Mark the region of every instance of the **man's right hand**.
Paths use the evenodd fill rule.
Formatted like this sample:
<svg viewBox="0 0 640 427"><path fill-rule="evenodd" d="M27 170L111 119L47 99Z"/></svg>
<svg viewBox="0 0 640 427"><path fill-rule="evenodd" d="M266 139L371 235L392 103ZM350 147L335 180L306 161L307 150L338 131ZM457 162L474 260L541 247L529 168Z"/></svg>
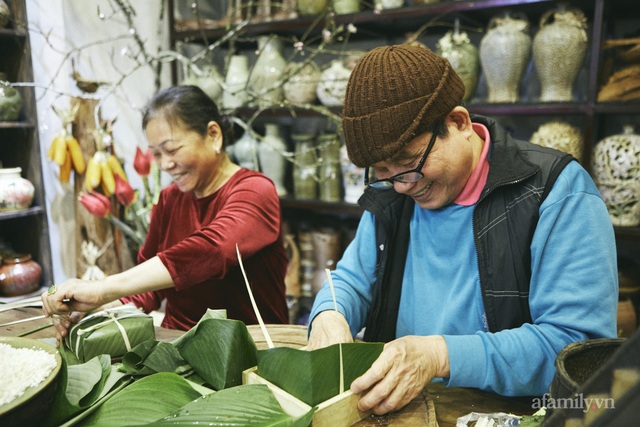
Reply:
<svg viewBox="0 0 640 427"><path fill-rule="evenodd" d="M348 324L344 316L338 312L333 310L328 310L320 313L313 319L307 347L308 351L329 346L338 343L346 343L353 342L353 338Z"/></svg>

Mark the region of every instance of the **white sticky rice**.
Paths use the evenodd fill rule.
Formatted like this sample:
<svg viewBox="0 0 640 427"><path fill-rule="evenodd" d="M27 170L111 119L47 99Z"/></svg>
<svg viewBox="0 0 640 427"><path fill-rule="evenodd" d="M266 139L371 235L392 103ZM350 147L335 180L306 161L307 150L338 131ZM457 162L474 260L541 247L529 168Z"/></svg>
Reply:
<svg viewBox="0 0 640 427"><path fill-rule="evenodd" d="M0 343L0 406L4 405L23 395L26 390L30 387L36 387L47 377L56 366L56 360L54 355L40 349L16 348L4 343Z"/></svg>

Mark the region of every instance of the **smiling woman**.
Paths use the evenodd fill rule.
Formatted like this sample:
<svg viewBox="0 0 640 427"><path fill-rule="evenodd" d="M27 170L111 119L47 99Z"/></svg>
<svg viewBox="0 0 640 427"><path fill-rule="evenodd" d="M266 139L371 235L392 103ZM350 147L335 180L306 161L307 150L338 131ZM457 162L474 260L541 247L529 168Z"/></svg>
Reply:
<svg viewBox="0 0 640 427"><path fill-rule="evenodd" d="M161 326L172 329L189 330L208 309L225 309L229 318L252 324L257 323L235 254L236 244L242 253L249 281L265 323L288 323L284 281L287 264L287 257L281 237L281 222L279 200L274 183L261 173L240 167L231 161L224 148L230 138L226 121L213 101L197 86L174 86L157 93L150 101L144 113L142 123L156 166L173 177L173 183L163 190L153 208L147 236L138 254L138 266L95 282L71 280L58 286L56 294L43 297L45 315L65 314L71 311L89 311L115 300L125 303L130 302L150 313L166 301L165 316ZM71 323L64 321L57 326L59 338L66 335Z"/></svg>

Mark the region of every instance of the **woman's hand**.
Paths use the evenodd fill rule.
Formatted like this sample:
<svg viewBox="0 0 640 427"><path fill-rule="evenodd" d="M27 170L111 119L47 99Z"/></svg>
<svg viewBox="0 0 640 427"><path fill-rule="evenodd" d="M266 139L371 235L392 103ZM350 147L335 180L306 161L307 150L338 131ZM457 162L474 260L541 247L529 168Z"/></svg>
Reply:
<svg viewBox="0 0 640 427"><path fill-rule="evenodd" d="M333 344L353 342L353 338L348 324L343 315L333 310L328 310L320 313L313 319L307 347L308 350L314 350L320 348L326 347Z"/></svg>
<svg viewBox="0 0 640 427"><path fill-rule="evenodd" d="M78 279L70 279L60 285L54 285L46 292L41 295L44 315L48 317L55 315L65 316L70 314L75 311L84 312L92 311L107 302L104 293L103 281L86 281Z"/></svg>
<svg viewBox="0 0 640 427"><path fill-rule="evenodd" d="M422 392L426 385L435 377L449 377L449 371L448 352L444 338L440 336L406 336L387 343L378 359L373 363L370 369L352 383L350 389L354 394L363 393L358 404L358 409L362 411L370 410L374 413L380 415L400 409L405 406Z"/></svg>
<svg viewBox="0 0 640 427"><path fill-rule="evenodd" d="M74 312L66 316L54 315L52 317L52 321L53 325L56 330L56 345L59 346L64 338L68 335L68 331L72 324L78 323L84 316L86 313Z"/></svg>

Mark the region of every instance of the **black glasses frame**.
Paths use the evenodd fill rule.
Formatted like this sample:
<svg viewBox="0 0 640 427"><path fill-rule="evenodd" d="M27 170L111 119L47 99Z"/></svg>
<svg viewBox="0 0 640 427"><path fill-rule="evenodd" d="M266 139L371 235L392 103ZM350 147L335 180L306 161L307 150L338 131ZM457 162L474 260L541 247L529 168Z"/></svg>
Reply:
<svg viewBox="0 0 640 427"><path fill-rule="evenodd" d="M432 148L437 138L437 133L434 131L425 151L417 167L411 170L405 171L388 178L370 181L369 178L369 167L365 167L364 181L364 185L376 188L393 188L394 182L405 183L413 183L418 181L424 177L424 175L421 171ZM416 179L406 179L405 175L414 174Z"/></svg>

